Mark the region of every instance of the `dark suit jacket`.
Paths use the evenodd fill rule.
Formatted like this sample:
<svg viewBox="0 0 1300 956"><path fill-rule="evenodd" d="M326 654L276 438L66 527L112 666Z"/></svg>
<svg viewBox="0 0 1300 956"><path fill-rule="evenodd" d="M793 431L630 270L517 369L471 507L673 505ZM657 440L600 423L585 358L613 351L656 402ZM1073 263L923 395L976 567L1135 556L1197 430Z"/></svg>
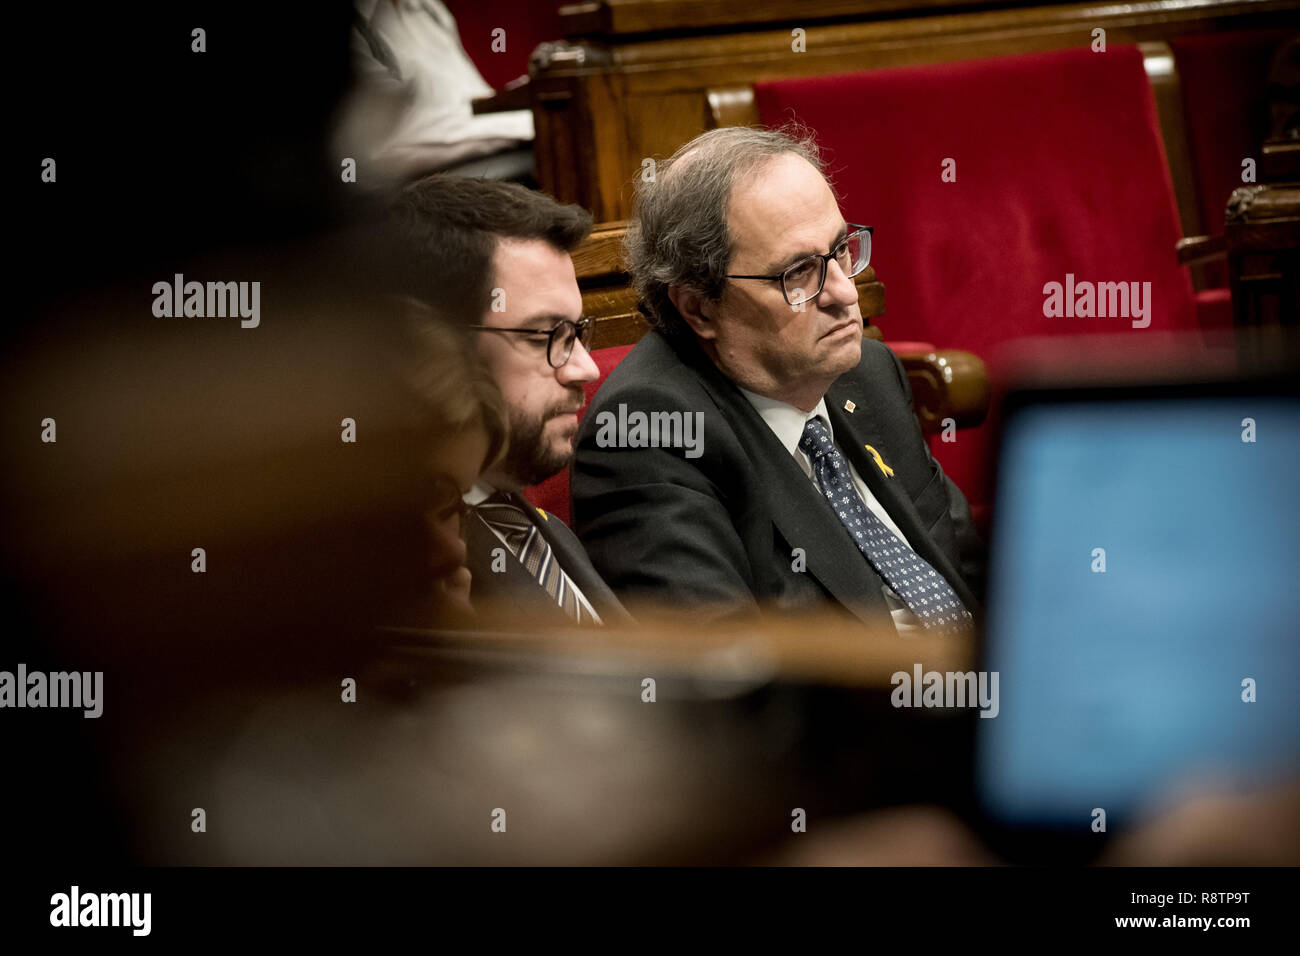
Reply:
<svg viewBox="0 0 1300 956"><path fill-rule="evenodd" d="M652 330L612 372L582 420L571 482L574 526L597 570L625 600L642 597L724 613L753 609L758 604L784 609L829 602L874 625L890 620L880 578L865 559L830 506L746 398L692 342L677 343ZM972 613L980 617L976 592L982 589L984 554L965 499L930 454L911 405L910 390L902 365L886 346L864 338L861 362L832 385L825 398L838 446L917 551L947 579ZM617 412L621 402L631 411L703 412L703 455L692 460L679 448L600 448L596 441L601 411ZM874 447L895 474L887 478L864 446ZM806 571L794 571L794 548L805 550Z"/></svg>
<svg viewBox="0 0 1300 956"><path fill-rule="evenodd" d="M531 616L548 626L562 625L569 621L557 604L509 551L477 514L471 513L466 521L467 566L471 572L471 599L476 609L492 609L506 613ZM593 567L582 545L572 531L557 517L532 508L525 511L552 549L562 568L577 585L605 624L622 624L631 621L627 611ZM492 551L501 547L505 552L504 571L494 572Z"/></svg>

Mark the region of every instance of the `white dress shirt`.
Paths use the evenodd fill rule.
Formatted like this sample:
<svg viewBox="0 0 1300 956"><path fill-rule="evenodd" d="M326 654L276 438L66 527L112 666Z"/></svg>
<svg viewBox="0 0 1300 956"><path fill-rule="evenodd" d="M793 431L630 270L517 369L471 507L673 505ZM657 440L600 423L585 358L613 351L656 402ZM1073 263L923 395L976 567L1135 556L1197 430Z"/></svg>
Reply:
<svg viewBox="0 0 1300 956"><path fill-rule="evenodd" d="M377 170L402 179L529 143L534 134L532 113L526 109L474 115L471 100L492 95L494 89L482 78L462 44L455 20L440 0L355 0L356 13L367 23L370 37L354 28L350 41L356 87L341 112L336 147L345 155L366 157ZM383 45L380 57L371 46L371 39ZM365 170L358 181L366 183Z"/></svg>

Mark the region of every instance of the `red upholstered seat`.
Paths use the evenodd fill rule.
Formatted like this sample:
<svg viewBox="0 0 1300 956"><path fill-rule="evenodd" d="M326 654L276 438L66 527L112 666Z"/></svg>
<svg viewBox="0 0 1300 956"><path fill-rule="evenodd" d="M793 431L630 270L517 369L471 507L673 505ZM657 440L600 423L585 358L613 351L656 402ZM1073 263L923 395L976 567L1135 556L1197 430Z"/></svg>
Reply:
<svg viewBox="0 0 1300 956"><path fill-rule="evenodd" d="M534 505L561 518L567 525L570 514L569 473L567 469L537 485L524 490L524 495ZM599 378L584 385L588 406L599 387L613 369L630 351L633 346L627 345L594 350L591 354L600 372ZM579 422L587 410L585 406L579 413Z"/></svg>
<svg viewBox="0 0 1300 956"><path fill-rule="evenodd" d="M1198 327L1191 283L1174 252L1181 231L1152 96L1138 49L1115 46L1097 54L1085 47L1066 51L756 84L756 104L763 124L775 127L795 116L817 132L848 219L875 226L873 264L888 290L888 313L879 323L888 340L912 339L975 352L989 361L992 380L997 381L997 345L1022 336L1126 332L1132 335ZM1064 318L1044 315L1046 282L1067 283L1067 274L1086 282L1151 282L1150 328L1140 331L1125 317ZM955 443L932 442L935 454L981 515L986 506L987 427L961 431ZM955 160L955 182L943 181L947 159Z"/></svg>
<svg viewBox="0 0 1300 956"><path fill-rule="evenodd" d="M1204 328L1230 328L1234 320L1230 289L1226 286L1215 288L1208 288L1196 293L1196 304L1198 319Z"/></svg>

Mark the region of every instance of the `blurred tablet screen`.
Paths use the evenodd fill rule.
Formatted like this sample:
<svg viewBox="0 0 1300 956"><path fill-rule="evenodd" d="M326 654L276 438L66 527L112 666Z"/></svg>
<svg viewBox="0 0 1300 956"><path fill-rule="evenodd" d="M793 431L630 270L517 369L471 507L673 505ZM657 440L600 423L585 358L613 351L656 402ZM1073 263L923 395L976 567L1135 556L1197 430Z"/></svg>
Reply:
<svg viewBox="0 0 1300 956"><path fill-rule="evenodd" d="M1064 827L1088 819L1093 808L1106 808L1108 819L1121 821L1169 787L1227 779L1262 784L1300 768L1300 399L1280 394L1109 398L1098 392L1098 400L1028 400L1006 415L1000 452L984 667L1000 673L1001 707L997 718L979 721L977 779L982 802L992 817L1009 826ZM1247 680L1254 682L1254 703L1243 701Z"/></svg>

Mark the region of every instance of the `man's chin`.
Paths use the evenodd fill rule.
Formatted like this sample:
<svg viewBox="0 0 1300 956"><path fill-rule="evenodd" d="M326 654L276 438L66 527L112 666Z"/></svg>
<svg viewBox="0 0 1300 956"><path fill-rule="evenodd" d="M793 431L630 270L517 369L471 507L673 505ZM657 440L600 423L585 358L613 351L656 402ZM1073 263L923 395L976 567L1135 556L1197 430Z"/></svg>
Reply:
<svg viewBox="0 0 1300 956"><path fill-rule="evenodd" d="M831 360L834 365L834 373L837 377L855 368L861 362L862 348L862 338L860 334L848 338L834 350L831 356Z"/></svg>
<svg viewBox="0 0 1300 956"><path fill-rule="evenodd" d="M567 470L573 458L572 441L560 443L552 443L545 455L535 455L526 463L518 463L511 469L512 475L521 487L530 487L541 483L559 473Z"/></svg>
<svg viewBox="0 0 1300 956"><path fill-rule="evenodd" d="M548 453L550 457L562 456L571 459L574 453L578 424L576 416L570 415L565 415L552 419L548 424L547 432L548 442Z"/></svg>
<svg viewBox="0 0 1300 956"><path fill-rule="evenodd" d="M551 468L549 464L534 463L525 468L516 467L509 470L509 482L512 490L518 490L539 485L565 469L562 467Z"/></svg>
<svg viewBox="0 0 1300 956"><path fill-rule="evenodd" d="M566 470L570 467L575 454L573 436L562 441L554 443L549 453L544 460L544 467L551 469L551 474Z"/></svg>

